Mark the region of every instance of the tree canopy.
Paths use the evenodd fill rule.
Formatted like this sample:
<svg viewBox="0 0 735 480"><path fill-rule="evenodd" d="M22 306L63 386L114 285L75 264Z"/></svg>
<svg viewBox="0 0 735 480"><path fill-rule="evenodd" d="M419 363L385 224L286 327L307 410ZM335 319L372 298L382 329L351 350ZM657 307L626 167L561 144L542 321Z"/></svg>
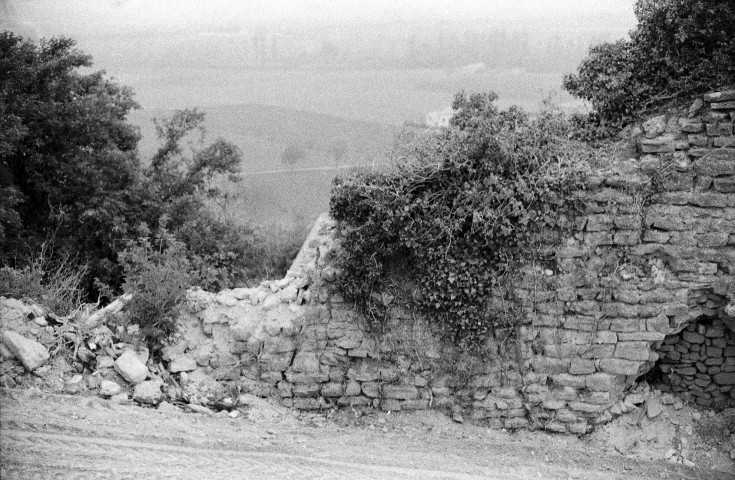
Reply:
<svg viewBox="0 0 735 480"><path fill-rule="evenodd" d="M565 89L575 96L589 101L602 123L611 126L621 126L640 115L679 97L687 97L710 90L735 84L735 2L728 0L638 0L635 9L638 25L630 34L630 40L622 40L612 43L603 43L592 48L575 73L566 76L563 83Z"/></svg>
<svg viewBox="0 0 735 480"><path fill-rule="evenodd" d="M0 201L0 260L3 264L22 262L46 240L57 238L56 246L73 254L82 253L100 258L113 256L111 247L125 236L130 225L124 221L135 207L130 198L134 192L140 167L136 151L139 135L137 129L125 121L126 113L137 107L131 91L106 78L104 72L80 73L80 67L91 67L91 58L75 49L73 39L55 38L34 44L7 31L0 35L0 155L0 186L5 193Z"/></svg>
<svg viewBox="0 0 735 480"><path fill-rule="evenodd" d="M161 251L177 244L177 254L186 254L190 277L205 288L217 289L236 285L258 274L258 252L261 247L252 227L222 220L211 207L211 200L221 195L216 178L239 172L242 152L233 144L220 138L205 143L204 114L195 109L182 110L156 122L160 148L145 166L138 156L137 146L140 136L137 128L127 122L126 115L137 106L131 90L108 78L103 71L93 72L91 57L77 50L73 39L55 38L34 43L7 31L0 35L0 267L25 268L40 252L86 271L85 285L89 294L104 284L119 292L125 279L122 258L130 265L131 252L139 252L142 244ZM187 150L181 145L194 134L198 139Z"/></svg>

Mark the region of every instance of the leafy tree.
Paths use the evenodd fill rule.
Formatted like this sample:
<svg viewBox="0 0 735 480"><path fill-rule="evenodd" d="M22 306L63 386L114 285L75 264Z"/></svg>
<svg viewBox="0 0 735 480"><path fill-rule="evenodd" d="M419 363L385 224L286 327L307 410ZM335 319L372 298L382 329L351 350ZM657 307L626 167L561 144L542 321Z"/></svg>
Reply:
<svg viewBox="0 0 735 480"><path fill-rule="evenodd" d="M294 169L295 164L300 161L306 157L306 153L304 149L297 145L293 144L289 144L284 150L281 155L281 162L287 165Z"/></svg>
<svg viewBox="0 0 735 480"><path fill-rule="evenodd" d="M80 263L90 263L92 274L99 273L103 259L114 262L119 241L127 236L131 223L127 220L136 209L130 197L135 195L139 169L136 147L139 137L138 130L125 121L126 114L136 106L130 90L106 78L104 72L80 73L79 68L92 66L91 58L75 49L73 39L53 38L35 44L9 32L0 33L0 177L0 263L12 265L27 262L31 254L39 250L40 245L53 237L55 249L81 256Z"/></svg>
<svg viewBox="0 0 735 480"><path fill-rule="evenodd" d="M630 34L630 40L620 40L614 43L606 43L593 47L575 74L567 75L563 81L564 88L577 97L590 101L601 123L614 126L622 125L644 112L657 107L680 96L688 96L735 83L735 2L728 0L638 0L635 9L639 24Z"/></svg>
<svg viewBox="0 0 735 480"><path fill-rule="evenodd" d="M155 240L151 232L166 231L174 241L155 244L163 256L169 245L176 245L175 255L185 255L186 262L175 262L204 287L217 289L240 284L262 272L257 253L265 248L251 227L232 224L217 217L210 205L221 193L217 186L226 177L234 181L242 159L238 147L222 139L205 143L204 114L194 109L181 110L156 124L161 146L145 169L137 156L138 129L126 122L126 114L137 106L130 90L106 78L103 72L86 73L79 69L92 66L91 58L75 49L73 39L55 38L34 43L6 31L0 37L0 267L27 268L41 250L48 265L63 264L86 272L84 283L88 295L99 289L116 293L138 270L124 269L137 254L128 248L133 240L139 246Z"/></svg>

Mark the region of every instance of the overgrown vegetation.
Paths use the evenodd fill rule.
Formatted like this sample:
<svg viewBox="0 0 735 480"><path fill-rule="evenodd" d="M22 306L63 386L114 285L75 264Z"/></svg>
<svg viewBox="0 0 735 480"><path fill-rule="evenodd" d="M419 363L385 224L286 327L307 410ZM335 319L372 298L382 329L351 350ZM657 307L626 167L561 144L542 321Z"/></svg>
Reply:
<svg viewBox="0 0 735 480"><path fill-rule="evenodd" d="M518 108L500 111L494 106L495 95L491 93L456 96L453 107L457 111L448 130L426 136L406 146L395 168L387 171L360 173L335 179L331 203L331 214L338 222L342 249L337 261L342 272L340 286L344 295L373 312L391 303L400 289L392 288L390 273L402 272L406 278L415 280L412 300L437 323L451 340L465 346L479 346L493 328L515 323L519 317L495 315L489 305L492 295L507 288L520 262L535 253L533 246L541 229L563 229L569 226L574 210L571 192L582 187L586 165L581 159L583 150L574 149L568 139L569 125L561 114L550 109L533 118Z"/></svg>
<svg viewBox="0 0 735 480"><path fill-rule="evenodd" d="M564 80L564 88L577 97L590 101L594 112L583 124L589 129L580 130L590 139L609 136L618 128L627 124L644 114L669 102L728 85L735 85L735 3L730 0L638 0L635 9L638 25L630 34L630 40L620 40L614 43L604 43L592 48L587 58L581 63L576 74L567 75Z"/></svg>
<svg viewBox="0 0 735 480"><path fill-rule="evenodd" d="M295 249L292 242L272 242L257 233L256 227L234 222L217 213L216 204L222 193L216 186L224 180L236 182L242 158L238 147L222 139L207 142L203 114L195 109L182 110L156 123L160 148L148 162L138 157L139 131L125 120L129 110L137 108L132 91L105 77L104 72L84 73L83 69L91 66L91 58L75 49L73 39L55 38L34 43L8 32L0 33L0 268L0 295L35 298L53 309L70 310L70 303L109 297L124 291L135 294L131 315L150 330L152 339L169 333L174 309L191 283L213 290L244 285L268 274L277 275Z"/></svg>

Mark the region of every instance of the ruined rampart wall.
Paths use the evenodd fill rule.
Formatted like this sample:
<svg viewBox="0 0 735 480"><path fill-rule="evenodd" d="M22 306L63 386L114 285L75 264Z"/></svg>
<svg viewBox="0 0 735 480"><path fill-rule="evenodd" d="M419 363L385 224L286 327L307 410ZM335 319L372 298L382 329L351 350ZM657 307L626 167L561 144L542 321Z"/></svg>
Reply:
<svg viewBox="0 0 735 480"><path fill-rule="evenodd" d="M627 394L637 378L651 369L660 356L681 346L694 366L698 361L707 368L673 372L690 385L700 385L702 402L735 399L735 339L733 317L735 258L735 91L712 93L696 100L688 110L652 118L631 134L639 153L636 157L611 163L591 177L587 191L580 193L587 211L576 220L574 234L563 240L552 263L526 266L518 275L515 296L522 302L522 321L518 329L500 329L486 345L491 359L482 362L438 340L422 317L409 310L393 307L382 331L371 331L369 324L333 287L339 273L331 263L335 251L334 224L326 217L320 218L286 278L249 289L237 289L214 294L193 290L189 297L196 308L179 340L165 350L170 371L179 377L183 391L206 396L207 379L230 382L247 391L278 397L283 404L304 410L335 406L369 406L386 410L419 409L445 406L478 422L509 428L537 427L560 432L583 433L631 408L637 399ZM701 336L701 347L673 337L684 329ZM708 360L715 348L721 360ZM704 317L704 326L693 326Z"/></svg>

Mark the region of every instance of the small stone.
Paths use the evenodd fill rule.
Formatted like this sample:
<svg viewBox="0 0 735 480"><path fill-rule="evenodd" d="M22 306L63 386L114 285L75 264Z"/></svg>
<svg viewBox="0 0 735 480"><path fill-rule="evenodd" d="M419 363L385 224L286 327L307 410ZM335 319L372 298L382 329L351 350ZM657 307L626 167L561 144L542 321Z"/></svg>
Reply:
<svg viewBox="0 0 735 480"><path fill-rule="evenodd" d="M665 455L665 459L668 460L673 457L676 453L676 449L672 448L671 448L669 449L668 449Z"/></svg>
<svg viewBox="0 0 735 480"><path fill-rule="evenodd" d="M691 425L687 425L685 428L685 433L690 436L693 434L693 429Z"/></svg>
<svg viewBox="0 0 735 480"><path fill-rule="evenodd" d="M179 413L180 409L174 405L166 401L163 401L158 405L157 410L164 413Z"/></svg>
<svg viewBox="0 0 735 480"><path fill-rule="evenodd" d="M175 373L187 371L194 371L197 367L197 363L195 359L191 357L187 356L179 356L174 359L169 366L169 370L171 373Z"/></svg>
<svg viewBox="0 0 735 480"><path fill-rule="evenodd" d="M104 397L111 397L117 395L121 392L122 388L115 382L107 380L102 380L100 384L99 394Z"/></svg>
<svg viewBox="0 0 735 480"><path fill-rule="evenodd" d="M204 406L196 404L188 404L187 407L191 412L198 413L212 416L214 413L212 410Z"/></svg>
<svg viewBox="0 0 735 480"><path fill-rule="evenodd" d="M114 362L113 358L109 356L104 355L102 356L98 356L96 359L96 369L98 370L106 368L111 368L114 366Z"/></svg>
<svg viewBox="0 0 735 480"><path fill-rule="evenodd" d="M161 391L161 381L144 381L135 386L133 396L133 400L141 404L158 405L163 399L163 394Z"/></svg>
<svg viewBox="0 0 735 480"><path fill-rule="evenodd" d="M129 401L127 393L123 392L118 394L114 395L110 398L110 402L117 404L127 404Z"/></svg>
<svg viewBox="0 0 735 480"><path fill-rule="evenodd" d="M651 397L647 402L646 407L646 413L649 418L653 419L660 415L663 411L663 406L659 400L655 397Z"/></svg>
<svg viewBox="0 0 735 480"><path fill-rule="evenodd" d="M33 374L40 377L44 377L45 376L50 372L51 368L49 365L45 365L34 370Z"/></svg>
<svg viewBox="0 0 735 480"><path fill-rule="evenodd" d="M237 418L240 414L239 410L233 410L229 412L228 415L231 418Z"/></svg>
<svg viewBox="0 0 735 480"><path fill-rule="evenodd" d="M65 383L72 385L80 383L83 379L83 376L80 374L78 374L73 376Z"/></svg>
<svg viewBox="0 0 735 480"><path fill-rule="evenodd" d="M680 401L676 401L673 406L674 409L677 410L681 410L683 407L683 403Z"/></svg>
<svg viewBox="0 0 735 480"><path fill-rule="evenodd" d="M48 326L48 323L45 317L35 317L33 321L39 326L44 327Z"/></svg>
<svg viewBox="0 0 735 480"><path fill-rule="evenodd" d="M697 421L701 420L702 416L700 412L696 411L692 414L692 418L696 421Z"/></svg>
<svg viewBox="0 0 735 480"><path fill-rule="evenodd" d="M683 464L688 467L694 467L695 465L695 463L687 459L683 459Z"/></svg>

